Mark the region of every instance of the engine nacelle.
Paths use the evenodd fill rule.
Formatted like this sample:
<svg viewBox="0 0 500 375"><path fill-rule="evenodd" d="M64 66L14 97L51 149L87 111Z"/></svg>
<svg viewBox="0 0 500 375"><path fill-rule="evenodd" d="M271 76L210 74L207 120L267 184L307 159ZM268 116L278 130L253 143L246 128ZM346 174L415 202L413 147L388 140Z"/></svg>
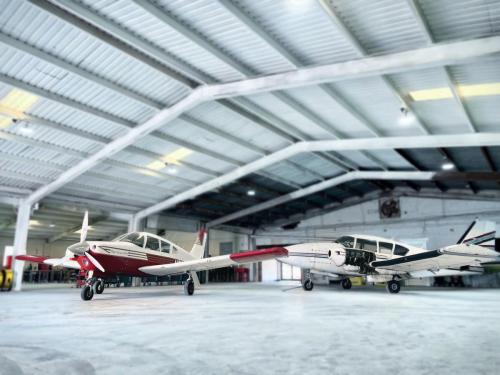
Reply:
<svg viewBox="0 0 500 375"><path fill-rule="evenodd" d="M341 246L335 246L334 248L330 249L328 253L330 260L332 260L335 265L339 267L343 266L346 262L346 249Z"/></svg>

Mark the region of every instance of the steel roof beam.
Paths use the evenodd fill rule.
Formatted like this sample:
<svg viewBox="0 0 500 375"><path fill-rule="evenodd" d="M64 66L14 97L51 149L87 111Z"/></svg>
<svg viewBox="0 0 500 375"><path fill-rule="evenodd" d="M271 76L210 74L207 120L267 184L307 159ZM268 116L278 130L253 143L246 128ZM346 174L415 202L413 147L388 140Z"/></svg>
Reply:
<svg viewBox="0 0 500 375"><path fill-rule="evenodd" d="M359 180L431 180L434 176L436 172L388 172L384 171L378 172L366 172L354 171L321 182L307 187L253 206L222 217L207 223L207 228L213 227L224 223L268 209L324 190L336 186L343 184L350 181Z"/></svg>
<svg viewBox="0 0 500 375"><path fill-rule="evenodd" d="M225 185L242 177L280 161L286 159L303 152L360 150L369 150L421 148L458 147L474 147L500 144L500 134L494 133L481 133L483 134L453 135L444 135L374 138L321 141L302 142L294 144L272 154L261 158L242 167L236 169L222 176L209 181L141 211L134 216L136 220L172 207L179 203Z"/></svg>
<svg viewBox="0 0 500 375"><path fill-rule="evenodd" d="M443 64L453 61L475 58L500 51L500 36L434 46L395 54L374 57L318 67L306 68L291 72L278 74L230 83L205 86L195 89L183 99L170 107L161 111L142 124L132 128L124 135L116 139L62 174L53 182L39 189L29 197L29 202L36 202L59 188L104 160L129 146L139 139L155 131L188 110L205 101L228 97L244 95L266 91L333 81L383 74L389 71L404 71ZM370 140L376 144L377 138Z"/></svg>
<svg viewBox="0 0 500 375"><path fill-rule="evenodd" d="M268 34L260 27L248 16L229 0L221 0L220 2L228 11L262 40L277 52L295 69L304 67L301 61L290 53L284 47ZM329 124L286 93L280 92L273 95L280 100L329 133L333 135L337 138L345 138ZM348 104L346 100L336 93L328 85L319 85L320 89L328 96L332 99L348 113L359 121L376 136L378 132L370 122L350 105ZM386 170L385 164L374 156L364 153L365 157Z"/></svg>
<svg viewBox="0 0 500 375"><path fill-rule="evenodd" d="M20 135L8 133L4 131L0 130L0 139L16 142L34 147L45 149L65 155L68 155L80 159L85 159L91 155L91 154L52 144L44 141L31 139L31 138ZM142 167L112 159L108 159L102 162L107 165L144 175L145 174L157 177L169 178L177 180L189 186L196 186L196 182L175 176L148 168ZM65 169L69 169L68 165Z"/></svg>
<svg viewBox="0 0 500 375"><path fill-rule="evenodd" d="M472 179L477 180L487 180L500 181L500 173L491 173L477 172L471 173L449 172L393 172L353 171L307 187L253 206L233 213L207 223L205 227L209 228L259 212L301 198L350 181L371 179L374 180L408 180L419 181L448 180L460 181Z"/></svg>
<svg viewBox="0 0 500 375"><path fill-rule="evenodd" d="M195 44L217 58L224 63L229 66L240 75L242 79L257 75L256 72L220 51L215 45L174 18L166 14L163 9L146 1L141 1L133 0L134 3L146 11L151 15L168 25L181 35L188 39ZM291 104L287 101L294 100L285 93L274 93L273 95L317 124L333 134L333 129L328 125L324 126L324 121L320 119L302 105L299 112L296 105ZM215 81L210 77L206 77L205 82L212 83ZM234 110L230 103L223 103L225 107ZM241 111L237 110L236 112L241 114ZM258 119L259 124L262 121Z"/></svg>
<svg viewBox="0 0 500 375"><path fill-rule="evenodd" d="M448 67L447 66L443 66L446 81L458 106L458 107L466 121L469 130L473 133L477 132L477 128L470 113L464 103L457 89L456 84ZM429 45L433 45L436 42L429 25L418 3L414 0L407 0L408 5L413 14L414 18L421 29ZM458 170L460 168L456 163L444 149L444 153L449 160L454 163ZM470 187L473 192L477 193L479 189L471 182L469 182Z"/></svg>

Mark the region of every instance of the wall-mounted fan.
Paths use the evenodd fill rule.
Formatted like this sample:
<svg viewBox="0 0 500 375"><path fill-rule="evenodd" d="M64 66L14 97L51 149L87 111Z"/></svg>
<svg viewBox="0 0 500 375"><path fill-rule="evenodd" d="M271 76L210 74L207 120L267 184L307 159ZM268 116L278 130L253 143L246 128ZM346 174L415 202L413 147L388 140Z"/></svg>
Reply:
<svg viewBox="0 0 500 375"><path fill-rule="evenodd" d="M388 218L401 218L400 202L398 198L389 197L387 198L379 198L379 214L381 219Z"/></svg>

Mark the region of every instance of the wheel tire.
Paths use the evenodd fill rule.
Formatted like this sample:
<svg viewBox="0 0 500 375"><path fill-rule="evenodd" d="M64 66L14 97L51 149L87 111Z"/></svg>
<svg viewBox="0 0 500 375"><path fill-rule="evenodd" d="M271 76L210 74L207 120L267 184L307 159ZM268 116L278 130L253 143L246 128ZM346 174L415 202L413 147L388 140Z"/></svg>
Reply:
<svg viewBox="0 0 500 375"><path fill-rule="evenodd" d="M184 285L184 291L186 295L193 295L194 293L195 288L194 283L192 280L188 280Z"/></svg>
<svg viewBox="0 0 500 375"><path fill-rule="evenodd" d="M94 293L92 289L93 288L88 285L86 285L82 287L81 292L81 296L82 300L87 301L92 299L94 295Z"/></svg>
<svg viewBox="0 0 500 375"><path fill-rule="evenodd" d="M102 280L97 280L93 286L93 292L96 294L102 294L104 290L104 282Z"/></svg>
<svg viewBox="0 0 500 375"><path fill-rule="evenodd" d="M303 289L306 291L311 291L313 289L314 285L315 284L311 281L313 280L308 279L304 281L303 285Z"/></svg>
<svg viewBox="0 0 500 375"><path fill-rule="evenodd" d="M352 283L350 279L348 278L344 279L343 279L341 283L342 287L342 288L347 290L352 288Z"/></svg>
<svg viewBox="0 0 500 375"><path fill-rule="evenodd" d="M396 294L399 293L401 287L399 282L395 280L392 280L388 282L386 286L387 291L392 294Z"/></svg>

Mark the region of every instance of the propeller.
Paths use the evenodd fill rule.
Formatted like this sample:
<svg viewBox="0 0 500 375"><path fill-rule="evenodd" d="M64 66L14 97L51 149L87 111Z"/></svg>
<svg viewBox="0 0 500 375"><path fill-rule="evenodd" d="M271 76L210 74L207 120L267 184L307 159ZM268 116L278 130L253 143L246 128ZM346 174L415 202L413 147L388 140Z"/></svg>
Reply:
<svg viewBox="0 0 500 375"><path fill-rule="evenodd" d="M86 257L90 260L92 264L102 272L105 272L105 270L102 266L89 252L85 252Z"/></svg>
<svg viewBox="0 0 500 375"><path fill-rule="evenodd" d="M82 224L82 226L80 236L80 243L84 242L86 238L88 230L88 211L85 211L84 218Z"/></svg>

